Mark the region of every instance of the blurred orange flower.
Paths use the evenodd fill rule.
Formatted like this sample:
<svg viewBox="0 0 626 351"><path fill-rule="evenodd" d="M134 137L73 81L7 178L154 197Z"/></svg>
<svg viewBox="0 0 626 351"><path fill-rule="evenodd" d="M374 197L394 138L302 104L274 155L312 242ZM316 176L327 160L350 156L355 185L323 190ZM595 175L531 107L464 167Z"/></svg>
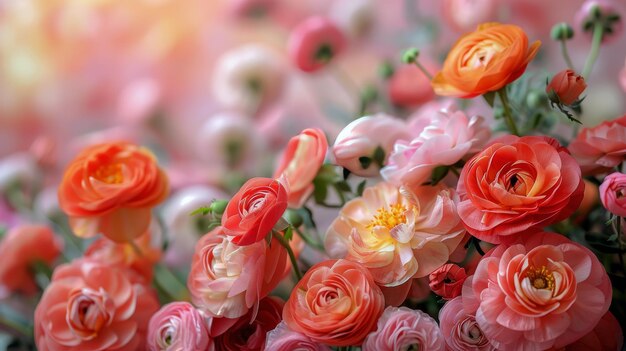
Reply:
<svg viewBox="0 0 626 351"><path fill-rule="evenodd" d="M433 79L431 83L436 94L444 96L451 96L465 98L470 98L500 89L521 76L529 63L535 56L541 43L537 40L528 47L528 38L519 26L496 23L485 23L478 26L477 30L463 36L456 42L446 58L443 68Z"/></svg>
<svg viewBox="0 0 626 351"><path fill-rule="evenodd" d="M158 167L155 156L148 150L130 143L122 142L112 142L86 148L77 158L73 160L66 170L58 191L60 208L70 217L70 225L77 236L88 237L101 233L113 241L124 242L134 239L146 232L151 220L151 209L167 197L169 186L165 173Z"/></svg>

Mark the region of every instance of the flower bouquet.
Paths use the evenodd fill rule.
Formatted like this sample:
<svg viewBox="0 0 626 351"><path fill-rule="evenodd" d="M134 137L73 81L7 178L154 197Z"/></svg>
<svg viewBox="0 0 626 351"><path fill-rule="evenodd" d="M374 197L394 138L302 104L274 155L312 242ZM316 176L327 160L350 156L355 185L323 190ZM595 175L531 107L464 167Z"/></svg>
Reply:
<svg viewBox="0 0 626 351"><path fill-rule="evenodd" d="M337 2L321 9L280 7L275 1L233 1L223 12L249 26L265 20L288 29L281 49L256 43L233 48L214 61L211 97L220 110L198 127L193 118L172 122L171 111L183 111L195 101L181 98L158 79L134 81L123 90L114 128L72 138L66 149L51 136L36 138L28 151L8 155L0 161L0 300L0 333L8 350L342 350L623 350L626 317L626 117L623 109L601 122L591 117L610 96L589 96L600 82L591 78L602 51L621 39L620 6L608 1L586 1L567 22L534 26L549 33L548 41L534 40L525 26L511 23L530 21L536 13L528 3L446 1L427 7L442 18L444 25L419 12L414 1L396 4L418 36L393 48L387 59L375 56L378 74L366 74L367 84L354 79L361 68L351 52L386 51L374 46L376 5L373 1ZM155 55L137 65L170 67L181 52L196 53L184 33L196 33L184 20L203 22L192 14L200 6L189 0L182 15L164 9L156 17L174 19L170 46L149 47ZM112 9L125 9L127 14L144 13L130 5L108 5L89 11L122 26ZM520 12L508 22L495 22L506 8ZM42 19L68 13L40 9ZM177 81L189 97L194 83ZM577 51L570 57L569 45L577 39ZM142 29L158 23L145 19Z"/></svg>

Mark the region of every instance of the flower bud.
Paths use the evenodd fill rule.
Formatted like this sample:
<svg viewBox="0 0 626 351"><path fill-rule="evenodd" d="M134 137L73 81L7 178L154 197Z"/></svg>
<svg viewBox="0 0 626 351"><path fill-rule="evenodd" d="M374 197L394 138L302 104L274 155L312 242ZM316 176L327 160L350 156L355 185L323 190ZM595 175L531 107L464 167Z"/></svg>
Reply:
<svg viewBox="0 0 626 351"><path fill-rule="evenodd" d="M553 26L551 32L551 38L556 41L563 40L568 40L574 37L574 31L572 27L568 24L564 22L562 22Z"/></svg>
<svg viewBox="0 0 626 351"><path fill-rule="evenodd" d="M572 105L578 100L581 93L586 89L587 85L583 77L577 74L572 69L566 69L556 74L549 83L546 88L546 92L549 98L552 102L567 105Z"/></svg>
<svg viewBox="0 0 626 351"><path fill-rule="evenodd" d="M603 31L602 42L605 43L616 37L622 31L622 21L620 16L611 0L586 0L577 12L575 16L575 26L581 29L591 38L593 34L596 24L601 24Z"/></svg>
<svg viewBox="0 0 626 351"><path fill-rule="evenodd" d="M220 215L224 213L225 209L228 204L228 200L216 200L211 203L210 207L213 213Z"/></svg>
<svg viewBox="0 0 626 351"><path fill-rule="evenodd" d="M290 209L289 209L285 212L284 217L292 226L296 228L300 227L303 223L304 221L302 217L297 211Z"/></svg>

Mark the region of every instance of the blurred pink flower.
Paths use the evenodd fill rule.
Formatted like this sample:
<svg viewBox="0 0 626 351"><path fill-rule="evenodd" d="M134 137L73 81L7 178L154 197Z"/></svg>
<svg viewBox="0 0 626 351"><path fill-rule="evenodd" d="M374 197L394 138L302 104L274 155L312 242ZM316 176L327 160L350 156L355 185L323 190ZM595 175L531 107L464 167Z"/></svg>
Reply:
<svg viewBox="0 0 626 351"><path fill-rule="evenodd" d="M396 68L394 73L390 78L388 84L388 92L391 102L402 107L412 107L423 104L431 100L436 96L429 80L419 68L414 65L402 64ZM429 72L433 73L439 71L439 66L430 60L420 57L420 62Z"/></svg>
<svg viewBox="0 0 626 351"><path fill-rule="evenodd" d="M441 2L443 17L447 25L457 32L462 33L471 32L480 24L495 21L498 9L500 5L498 0L443 0Z"/></svg>
<svg viewBox="0 0 626 351"><path fill-rule="evenodd" d="M274 101L282 93L283 83L285 79L284 66L279 55L268 47L257 44L249 44L231 50L223 54L215 66L213 80L213 90L216 100L226 108L230 108L253 115L261 109Z"/></svg>
<svg viewBox="0 0 626 351"><path fill-rule="evenodd" d="M626 115L614 120L602 122L601 124L590 128L583 128L576 138L569 144L568 148L572 155L578 162L584 175L604 173L609 171L623 162L626 151Z"/></svg>
<svg viewBox="0 0 626 351"><path fill-rule="evenodd" d="M268 295L286 274L287 252L275 239L270 246L264 240L247 246L238 246L232 243L223 233L222 227L218 227L205 235L198 241L187 283L193 302L199 309L208 315L215 317L238 318L252 310L257 310L259 300Z"/></svg>
<svg viewBox="0 0 626 351"><path fill-rule="evenodd" d="M265 297L259 303L258 311L249 311L247 314L236 320L230 320L223 318L213 318L212 322L214 325L225 324L228 328L217 326L212 326L212 330L219 329L223 332L214 336L216 350L231 351L261 351L265 350L266 338L267 334L277 326L281 321L282 312L284 303L281 299L274 297ZM280 244L276 243L277 247Z"/></svg>
<svg viewBox="0 0 626 351"><path fill-rule="evenodd" d="M376 283L382 287L392 288L407 284L404 295L400 298L386 294L386 298L393 297L394 301L402 302L408 293L408 289L412 278L426 276L446 262L463 237L464 230L457 214L455 202L459 200L453 190L441 185L434 187L418 187L410 191L406 189L399 189L391 184L382 182L372 187L366 188L363 195L346 203L339 213L339 217L329 227L325 240L326 251L331 257L348 259L362 264L371 272Z"/></svg>
<svg viewBox="0 0 626 351"><path fill-rule="evenodd" d="M465 269L455 264L444 264L444 265L432 272L429 276L429 285L432 291L443 298L449 300L461 295L463 284L467 276Z"/></svg>
<svg viewBox="0 0 626 351"><path fill-rule="evenodd" d="M604 178L603 182L599 188L600 197L602 204L608 211L617 216L626 217L626 174L616 172L610 174Z"/></svg>
<svg viewBox="0 0 626 351"><path fill-rule="evenodd" d="M158 82L153 79L146 78L144 79L139 79L130 83L124 87L119 96L117 106L117 118L123 123L132 125L137 124L150 118L156 111L162 92Z"/></svg>
<svg viewBox="0 0 626 351"><path fill-rule="evenodd" d="M420 349L432 351L446 351L444 338L441 333L435 320L427 314L419 310L413 310L406 307L387 307L379 319L377 325L377 329L367 336L362 346L362 351L386 351L407 350L416 347Z"/></svg>
<svg viewBox="0 0 626 351"><path fill-rule="evenodd" d="M290 35L288 43L288 51L292 61L298 68L305 72L314 72L324 67L343 51L346 45L346 40L343 34L332 21L324 17L315 16L307 19L302 22L294 29Z"/></svg>
<svg viewBox="0 0 626 351"><path fill-rule="evenodd" d="M597 16L604 26L604 32L602 38L602 43L608 43L613 41L620 36L623 28L623 21L620 17L620 14L612 0L587 0L581 5L580 9L576 12L574 20L575 24L574 29L581 32L585 33L586 37L591 40L593 36L594 27L593 25ZM610 20L609 18L616 15L619 16L614 20ZM610 32L605 29L610 28Z"/></svg>
<svg viewBox="0 0 626 351"><path fill-rule="evenodd" d="M439 166L450 166L461 160L469 157L483 148L490 136L490 131L489 127L480 116L467 117L463 111L456 111L453 106L447 110L441 110L437 113L432 115L422 115L410 123L415 127L412 140L397 140L389 157L388 164L380 171L384 179L397 185L404 185L419 186L429 181L434 169Z"/></svg>
<svg viewBox="0 0 626 351"><path fill-rule="evenodd" d="M143 280L130 271L117 266L82 259L57 267L54 271L51 282L44 292L35 311L35 338L38 350L58 350L63 351L100 350L131 351L144 349L149 320L159 307L156 294L144 284Z"/></svg>
<svg viewBox="0 0 626 351"><path fill-rule="evenodd" d="M373 0L352 0L350 1L338 1L333 3L330 12L330 16L341 29L345 33L352 38L361 38L369 34L376 22L375 3Z"/></svg>
<svg viewBox="0 0 626 351"><path fill-rule="evenodd" d="M609 310L600 320L593 330L573 343L566 346L565 351L617 351L622 350L624 342L624 335L620 323Z"/></svg>
<svg viewBox="0 0 626 351"><path fill-rule="evenodd" d="M167 350L174 351L192 350L205 351L214 351L213 341L210 337L207 323L204 316L189 303L176 301L163 306L160 310L153 315L149 323L147 340L148 348L154 351L163 351Z"/></svg>
<svg viewBox="0 0 626 351"><path fill-rule="evenodd" d="M288 328L283 321L276 326L276 328L268 332L265 346L265 350L278 351L291 351L295 350L304 351L331 351L331 348L325 345L313 341L305 335L298 332L293 331Z"/></svg>
<svg viewBox="0 0 626 351"><path fill-rule="evenodd" d="M378 175L380 168L373 159L377 148L381 148L384 152L385 161L392 149L394 143L398 140L410 138L410 134L407 130L407 126L402 120L383 114L376 115L362 117L353 121L344 128L338 135L332 148L333 153L337 164L349 170L356 175L364 177L373 177ZM363 158L368 158L371 162L367 168L363 168Z"/></svg>
<svg viewBox="0 0 626 351"><path fill-rule="evenodd" d="M290 208L300 208L312 193L314 189L313 180L324 162L325 157L328 149L328 143L324 132L319 129L306 129L290 140L280 160L273 177L278 179L283 177L287 180L288 198L288 204Z"/></svg>
<svg viewBox="0 0 626 351"><path fill-rule="evenodd" d="M626 62L625 60L624 67L620 70L619 75L619 82L623 91L626 92Z"/></svg>
<svg viewBox="0 0 626 351"><path fill-rule="evenodd" d="M465 311L462 297L459 296L447 302L439 312L440 328L447 345L447 350L454 351L495 351L496 349L489 341L480 328L474 316L475 311Z"/></svg>
<svg viewBox="0 0 626 351"><path fill-rule="evenodd" d="M525 235L509 245L503 244L488 252L481 260L474 275L466 280L462 296L466 312L476 309L475 317L480 328L493 345L499 349L515 350L559 348L570 344L593 329L607 311L611 302L612 293L610 280L602 265L591 251L559 234L544 232L538 232L531 235Z"/></svg>
<svg viewBox="0 0 626 351"><path fill-rule="evenodd" d="M63 246L63 242L49 227L42 225L29 224L15 226L6 233L0 242L0 283L0 299L3 298L3 293L16 292L20 292L24 294L31 295L37 292L37 285L32 271L33 265L38 262L50 266L62 252Z"/></svg>

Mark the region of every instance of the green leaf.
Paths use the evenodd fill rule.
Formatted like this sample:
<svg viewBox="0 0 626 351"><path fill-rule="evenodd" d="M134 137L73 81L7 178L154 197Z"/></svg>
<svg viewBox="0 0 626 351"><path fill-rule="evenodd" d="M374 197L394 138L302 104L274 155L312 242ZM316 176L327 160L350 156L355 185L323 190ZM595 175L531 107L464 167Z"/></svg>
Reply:
<svg viewBox="0 0 626 351"><path fill-rule="evenodd" d="M494 106L495 99L496 93L495 91L491 91L493 92L489 92L482 95L485 100L488 104L489 106L493 108Z"/></svg>
<svg viewBox="0 0 626 351"><path fill-rule="evenodd" d="M431 181L425 184L429 185L435 185L441 181L447 175L450 168L449 166L437 166L433 171L431 175Z"/></svg>
<svg viewBox="0 0 626 351"><path fill-rule="evenodd" d="M273 229L274 230L278 232L281 232L286 229L290 227L290 223L288 221L281 217L274 226Z"/></svg>
<svg viewBox="0 0 626 351"><path fill-rule="evenodd" d="M290 226L286 228L284 232L284 238L289 241L293 238L293 227Z"/></svg>
<svg viewBox="0 0 626 351"><path fill-rule="evenodd" d="M317 178L313 180L314 188L314 192L313 194L315 202L319 204L320 203L324 203L328 194L328 183L325 182L318 178Z"/></svg>
<svg viewBox="0 0 626 351"><path fill-rule="evenodd" d="M363 169L368 169L372 163L372 159L369 157L363 156L358 159Z"/></svg>
<svg viewBox="0 0 626 351"><path fill-rule="evenodd" d="M345 168L344 167L342 171L343 177L344 178L342 179L347 180L349 176L351 173L351 171L349 169Z"/></svg>
<svg viewBox="0 0 626 351"><path fill-rule="evenodd" d="M341 191L344 192L352 192L350 185L345 181L342 181L335 183L336 188Z"/></svg>
<svg viewBox="0 0 626 351"><path fill-rule="evenodd" d="M385 156L385 151L379 146L375 149L372 159L373 157L374 162L381 168L384 166Z"/></svg>
<svg viewBox="0 0 626 351"><path fill-rule="evenodd" d="M199 208L190 213L191 216L197 215L201 215L204 216L210 213L211 213L211 207L209 206L203 206Z"/></svg>
<svg viewBox="0 0 626 351"><path fill-rule="evenodd" d="M364 180L358 184L357 188L356 195L360 197L361 195L362 197L366 184L367 180Z"/></svg>

